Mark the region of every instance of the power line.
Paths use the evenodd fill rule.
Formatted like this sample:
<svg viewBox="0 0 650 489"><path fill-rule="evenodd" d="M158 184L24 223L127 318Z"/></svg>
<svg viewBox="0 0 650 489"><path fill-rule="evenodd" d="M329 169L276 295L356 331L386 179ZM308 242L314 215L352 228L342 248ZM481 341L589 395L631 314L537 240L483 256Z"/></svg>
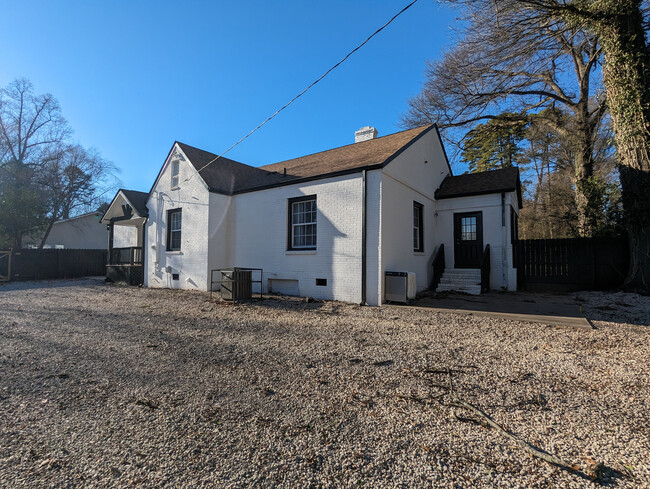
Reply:
<svg viewBox="0 0 650 489"><path fill-rule="evenodd" d="M414 0L402 9L383 25L367 38L327 71L274 113L223 152L198 170L200 172L223 156L250 136L271 120L314 86L345 61L391 23L399 16L417 2L419 0Z"/></svg>

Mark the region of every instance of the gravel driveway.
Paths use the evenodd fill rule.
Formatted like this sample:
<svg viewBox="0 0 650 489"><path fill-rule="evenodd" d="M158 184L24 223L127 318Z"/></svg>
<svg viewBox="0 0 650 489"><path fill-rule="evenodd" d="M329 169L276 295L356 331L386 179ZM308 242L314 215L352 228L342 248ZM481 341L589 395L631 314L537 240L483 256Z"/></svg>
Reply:
<svg viewBox="0 0 650 489"><path fill-rule="evenodd" d="M210 301L206 294L105 285L96 280L38 284L0 286L0 486L5 487L379 487L594 487L590 480L532 457L467 411L448 406L451 394L482 409L501 425L532 444L584 468L591 458L604 464L601 482L612 487L650 487L650 326L625 323L625 306L608 305L613 322L592 320L597 329L585 331L491 318L390 307L372 308L345 304L275 298L240 306ZM597 311L606 295L580 294L584 308ZM619 293L619 303L649 307L648 298ZM453 394L448 393L451 372Z"/></svg>

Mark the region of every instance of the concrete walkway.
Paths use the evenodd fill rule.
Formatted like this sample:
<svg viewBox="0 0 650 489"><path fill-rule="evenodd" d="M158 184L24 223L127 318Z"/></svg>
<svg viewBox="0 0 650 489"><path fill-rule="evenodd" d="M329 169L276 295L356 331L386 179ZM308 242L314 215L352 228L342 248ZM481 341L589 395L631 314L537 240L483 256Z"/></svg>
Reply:
<svg viewBox="0 0 650 489"><path fill-rule="evenodd" d="M442 312L451 312L459 314L468 314L497 317L519 321L536 322L550 325L589 329L593 329L591 324L586 318L580 306L576 303L571 294L560 295L556 294L517 292L492 292L475 296L451 292L449 293L433 294L418 298L412 306Z"/></svg>

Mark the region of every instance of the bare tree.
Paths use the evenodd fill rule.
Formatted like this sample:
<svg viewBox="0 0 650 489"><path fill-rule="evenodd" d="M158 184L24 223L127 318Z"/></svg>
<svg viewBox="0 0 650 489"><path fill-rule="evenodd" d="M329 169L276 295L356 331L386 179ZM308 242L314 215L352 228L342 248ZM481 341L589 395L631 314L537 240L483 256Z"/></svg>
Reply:
<svg viewBox="0 0 650 489"><path fill-rule="evenodd" d="M47 226L41 240L40 247L44 247L54 222L71 217L79 212L94 209L105 200L107 191L113 190L112 175L117 171L113 164L107 161L95 150L88 150L79 145L69 145L64 147L51 158L43 166L36 180L38 184L44 191L44 195L47 199L47 206L49 213L46 220Z"/></svg>
<svg viewBox="0 0 650 489"><path fill-rule="evenodd" d="M58 103L51 94L34 95L32 83L25 79L16 79L6 88L0 90L0 164L10 160L23 164L39 165L47 158L53 147L62 143L71 133L69 126L61 113L61 109Z"/></svg>
<svg viewBox="0 0 650 489"><path fill-rule="evenodd" d="M42 247L53 224L58 219L70 217L79 211L96 207L99 199L104 200L106 192L114 188L116 168L101 157L97 151L87 150L80 146L69 142L71 129L62 115L60 106L51 94L34 95L32 83L25 79L17 79L0 92L0 232L11 247L20 247L23 233L37 230L45 225L47 229L41 243Z"/></svg>
<svg viewBox="0 0 650 489"><path fill-rule="evenodd" d="M528 23L503 22L499 8L500 2L489 0L463 2L466 13L466 27L457 45L445 54L441 60L428 63L425 84L421 93L409 101L410 109L403 117L403 124L409 127L437 121L444 134L458 144L458 133L450 129L469 126L485 120L497 120L504 124L515 124L524 121L544 125L571 144L575 171L576 204L578 209L580 234L587 235L591 233L587 202L590 198L593 163L594 140L599 123L606 111L603 94L599 89L598 81L593 75L601 59L601 50L598 36L576 29L570 30L561 22ZM558 108L573 119L569 125L556 117L558 112L550 109ZM509 112L508 117L501 116L505 112Z"/></svg>

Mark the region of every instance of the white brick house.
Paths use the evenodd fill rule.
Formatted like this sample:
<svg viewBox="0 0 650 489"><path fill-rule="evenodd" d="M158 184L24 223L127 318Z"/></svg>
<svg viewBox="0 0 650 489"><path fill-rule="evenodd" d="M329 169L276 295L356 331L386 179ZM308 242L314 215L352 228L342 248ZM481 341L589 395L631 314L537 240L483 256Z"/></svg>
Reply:
<svg viewBox="0 0 650 489"><path fill-rule="evenodd" d="M467 237L473 239L474 248L490 244L491 288L515 290L517 277L512 268L511 239L521 201L517 169L494 171L486 178L479 175L453 177L435 124L377 138L374 128L362 128L354 144L258 168L235 162L178 142L173 145L145 201L148 213L143 228L144 286L210 290L210 270L234 267L263 268L263 292L277 292L374 305L384 303L384 275L386 271L414 271L418 292L431 287L434 276L432 264L440 245L444 243L447 268L475 267L476 252L466 253L459 247ZM120 214L111 207L106 216ZM459 239L453 240L455 226Z"/></svg>

